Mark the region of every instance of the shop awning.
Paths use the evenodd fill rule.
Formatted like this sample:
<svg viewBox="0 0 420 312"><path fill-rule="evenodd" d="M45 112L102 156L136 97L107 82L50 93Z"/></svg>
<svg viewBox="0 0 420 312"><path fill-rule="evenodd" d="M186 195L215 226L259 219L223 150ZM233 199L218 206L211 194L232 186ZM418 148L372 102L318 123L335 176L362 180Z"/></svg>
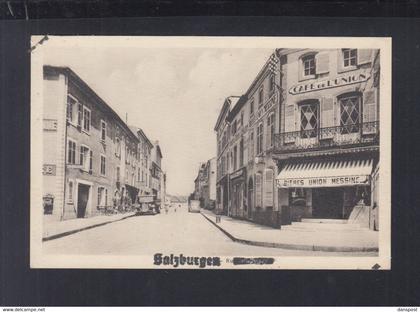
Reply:
<svg viewBox="0 0 420 312"><path fill-rule="evenodd" d="M330 187L335 187L361 185L368 185L370 182L370 176L372 171L373 159L361 159L359 160L320 161L298 162L290 162L284 167L276 178L277 186L280 188L307 188Z"/></svg>

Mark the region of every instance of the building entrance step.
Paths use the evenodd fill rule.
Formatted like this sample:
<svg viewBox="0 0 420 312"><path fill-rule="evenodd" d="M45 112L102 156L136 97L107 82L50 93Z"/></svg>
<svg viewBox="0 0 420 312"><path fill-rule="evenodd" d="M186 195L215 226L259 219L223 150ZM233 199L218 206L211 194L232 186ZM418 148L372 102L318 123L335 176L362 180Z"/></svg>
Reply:
<svg viewBox="0 0 420 312"><path fill-rule="evenodd" d="M319 223L336 224L347 224L348 219L332 219L310 218L302 218L301 221L303 223Z"/></svg>

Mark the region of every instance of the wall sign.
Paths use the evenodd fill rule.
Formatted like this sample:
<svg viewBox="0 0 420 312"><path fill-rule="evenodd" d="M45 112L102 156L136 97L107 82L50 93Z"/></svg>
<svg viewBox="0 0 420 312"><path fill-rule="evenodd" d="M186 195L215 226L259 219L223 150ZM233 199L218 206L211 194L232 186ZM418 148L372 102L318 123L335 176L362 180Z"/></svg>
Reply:
<svg viewBox="0 0 420 312"><path fill-rule="evenodd" d="M363 175L357 175L353 176L324 177L316 178L305 178L299 179L300 178L287 179L277 179L277 187L282 188L296 187L299 188L307 188L330 187L350 186L359 185L369 185L370 181L369 176Z"/></svg>
<svg viewBox="0 0 420 312"><path fill-rule="evenodd" d="M56 175L56 165L52 164L44 164L43 167L43 175L47 175L54 176Z"/></svg>
<svg viewBox="0 0 420 312"><path fill-rule="evenodd" d="M314 91L319 91L319 90L331 88L363 82L368 80L370 78L370 74L365 72L359 72L355 73L351 73L344 75L339 76L333 79L330 79L313 82L307 83L298 84L293 86L289 89L289 93L293 95Z"/></svg>
<svg viewBox="0 0 420 312"><path fill-rule="evenodd" d="M43 129L47 131L57 131L57 120L55 119L44 119L43 122Z"/></svg>
<svg viewBox="0 0 420 312"><path fill-rule="evenodd" d="M245 176L245 172L244 168L241 168L241 169L235 172L230 175L231 180L244 176Z"/></svg>

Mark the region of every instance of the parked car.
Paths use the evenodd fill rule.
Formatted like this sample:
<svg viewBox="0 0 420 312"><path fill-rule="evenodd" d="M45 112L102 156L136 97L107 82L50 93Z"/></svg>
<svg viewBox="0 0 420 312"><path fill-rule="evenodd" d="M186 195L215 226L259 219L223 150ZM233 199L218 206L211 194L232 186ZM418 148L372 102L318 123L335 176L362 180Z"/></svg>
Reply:
<svg viewBox="0 0 420 312"><path fill-rule="evenodd" d="M136 205L137 213L135 214L140 215L154 215L159 212L156 212L156 204L153 195L140 195L142 196L138 196L138 205Z"/></svg>
<svg viewBox="0 0 420 312"><path fill-rule="evenodd" d="M190 200L188 204L188 211L191 212L200 212L200 201L198 200Z"/></svg>

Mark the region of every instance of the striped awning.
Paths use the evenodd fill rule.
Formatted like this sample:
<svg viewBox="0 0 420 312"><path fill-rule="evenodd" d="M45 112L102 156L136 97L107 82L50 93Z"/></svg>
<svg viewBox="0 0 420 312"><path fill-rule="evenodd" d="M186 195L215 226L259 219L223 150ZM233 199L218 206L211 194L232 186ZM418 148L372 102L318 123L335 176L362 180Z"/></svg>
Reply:
<svg viewBox="0 0 420 312"><path fill-rule="evenodd" d="M306 188L329 187L335 187L359 185L368 185L370 182L370 176L372 171L373 161L372 159L362 159L358 160L319 161L299 162L290 162L284 167L276 178L277 186L280 188Z"/></svg>

